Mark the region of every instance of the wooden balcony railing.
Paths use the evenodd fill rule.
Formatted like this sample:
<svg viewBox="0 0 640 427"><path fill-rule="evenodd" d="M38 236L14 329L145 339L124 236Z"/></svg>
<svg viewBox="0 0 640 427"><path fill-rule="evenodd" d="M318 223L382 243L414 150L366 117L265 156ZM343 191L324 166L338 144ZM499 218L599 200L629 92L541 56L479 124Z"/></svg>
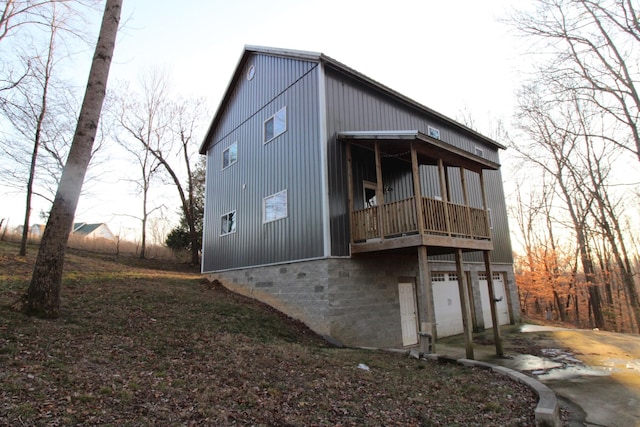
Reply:
<svg viewBox="0 0 640 427"><path fill-rule="evenodd" d="M425 234L448 236L461 238L490 240L490 231L488 225L486 210L430 198L422 197L421 202L424 216ZM418 219L414 199L410 198L352 212L352 241L359 242L383 237L389 238L418 233Z"/></svg>

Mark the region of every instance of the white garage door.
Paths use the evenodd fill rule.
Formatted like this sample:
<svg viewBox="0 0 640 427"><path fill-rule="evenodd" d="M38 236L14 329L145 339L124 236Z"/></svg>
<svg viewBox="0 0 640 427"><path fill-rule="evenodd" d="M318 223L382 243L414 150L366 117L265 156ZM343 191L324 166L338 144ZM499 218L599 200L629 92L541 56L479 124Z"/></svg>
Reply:
<svg viewBox="0 0 640 427"><path fill-rule="evenodd" d="M505 293L505 288L502 274L498 273L493 273L493 285L495 298L499 300L496 305L498 316L498 323L501 325L509 324L509 318L507 300ZM485 329L493 326L490 304L486 273L479 273L479 283Z"/></svg>
<svg viewBox="0 0 640 427"><path fill-rule="evenodd" d="M443 337L460 334L464 332L461 310L460 298L456 273L431 273L437 334L438 337Z"/></svg>

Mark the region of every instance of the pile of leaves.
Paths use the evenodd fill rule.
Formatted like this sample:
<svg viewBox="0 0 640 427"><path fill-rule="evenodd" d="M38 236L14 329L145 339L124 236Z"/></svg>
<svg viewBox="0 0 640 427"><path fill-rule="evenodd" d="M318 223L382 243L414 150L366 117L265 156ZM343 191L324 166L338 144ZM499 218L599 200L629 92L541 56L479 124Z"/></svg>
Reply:
<svg viewBox="0 0 640 427"><path fill-rule="evenodd" d="M62 316L55 322L27 317L15 310L15 303L27 287L33 259L16 257L17 246L0 243L0 425L250 425L305 426L310 425L479 426L492 425L513 426L534 425L535 396L528 388L491 372L409 358L386 352L333 348L302 325L268 307L202 280L199 274L146 268L89 256L69 255L65 267Z"/></svg>

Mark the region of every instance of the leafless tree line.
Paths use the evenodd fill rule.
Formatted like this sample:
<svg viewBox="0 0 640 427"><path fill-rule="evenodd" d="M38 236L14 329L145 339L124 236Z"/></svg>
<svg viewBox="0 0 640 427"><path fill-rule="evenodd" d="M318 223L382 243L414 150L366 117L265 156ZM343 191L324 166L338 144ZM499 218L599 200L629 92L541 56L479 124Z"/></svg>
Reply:
<svg viewBox="0 0 640 427"><path fill-rule="evenodd" d="M7 124L0 138L1 165L0 178L3 184L25 194L26 206L22 230L21 256L26 253L29 224L32 220L32 201L35 196L52 204L69 151L80 105L78 94L74 90L76 83L65 78L67 69L86 45L86 16L99 1L93 0L75 2L68 0L13 0L4 2L0 11L0 51L2 58L0 68L0 120ZM198 126L206 115L202 99L179 99L171 93L168 73L155 70L139 77L139 82L122 82L108 94L93 150L87 181L97 180L111 168L100 159L114 154L114 140L139 171L137 178L128 173L114 178L130 182L141 199L141 213L135 217L141 221L140 256L144 259L149 220L154 212L166 210L165 202L152 199L151 190L167 185L175 186L192 241L199 239L194 226L196 214L194 188L192 179L197 151ZM192 245L192 262L198 262L198 245ZM151 230L155 240L162 240L155 230ZM48 212L40 212L46 218Z"/></svg>
<svg viewBox="0 0 640 427"><path fill-rule="evenodd" d="M638 119L640 104L637 88L640 78L640 29L638 21L638 3L630 0L535 0L533 9L514 13L510 22L531 44L538 60L529 80L519 92L515 134L511 134L511 147L517 153L520 184L511 213L518 225L524 254L518 260L522 306L555 313L559 320L591 325L603 329L640 332L640 303L638 295L637 239L639 178L637 160L640 150Z"/></svg>
<svg viewBox="0 0 640 427"><path fill-rule="evenodd" d="M140 169L140 179L132 179L142 197L142 244L140 256L145 257L146 230L149 215L157 206L149 209L148 191L153 183L170 184L177 189L183 218L192 242L200 241L195 226L198 209L196 203L202 196L196 193L195 171L199 125L205 111L202 100L180 99L170 95L168 77L160 72L141 77L141 87L134 89L122 86L111 92L104 110L106 86L123 0L107 0L102 17L101 31L97 42L82 106L73 92L74 83L64 79L64 69L77 53L73 47L82 40L83 12L100 2L89 0L77 2L67 0L25 1L6 0L0 7L0 52L2 56L0 67L0 120L7 125L0 137L0 150L4 153L0 177L4 185L12 185L25 190L26 204L21 254L25 255L32 197L37 196L52 202L48 220L40 246L32 280L23 300L24 312L45 317L57 317L59 313L59 298L65 250L89 163L100 148L117 140ZM193 263L199 262L198 244L191 244Z"/></svg>
<svg viewBox="0 0 640 427"><path fill-rule="evenodd" d="M126 81L113 91L114 106L109 115L114 138L134 163L138 171L137 177L130 179L141 196L141 244L140 257L144 259L149 217L152 212L165 207L159 203L152 207L149 197L152 186L167 183L175 188L180 202L180 212L188 229L192 264L199 264L200 234L201 230L196 230L198 211L195 176L198 156L197 146L202 128L203 121L208 115L203 98L180 98L172 94L170 81L167 73L159 69L152 69L140 76L136 86Z"/></svg>

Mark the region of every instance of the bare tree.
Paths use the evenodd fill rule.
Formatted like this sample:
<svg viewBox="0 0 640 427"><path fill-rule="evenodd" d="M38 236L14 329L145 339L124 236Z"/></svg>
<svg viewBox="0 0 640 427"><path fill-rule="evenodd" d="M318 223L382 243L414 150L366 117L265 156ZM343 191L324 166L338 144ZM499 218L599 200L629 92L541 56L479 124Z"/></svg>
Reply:
<svg viewBox="0 0 640 427"><path fill-rule="evenodd" d="M122 0L107 0L102 22L89 76L85 95L72 145L61 179L41 243L30 284L24 299L24 312L50 318L59 317L61 281L66 248L83 182L90 159L94 140L97 132L99 119L106 90L106 86L118 28L122 6Z"/></svg>
<svg viewBox="0 0 640 427"><path fill-rule="evenodd" d="M622 147L640 157L640 95L638 86L640 82L640 30L638 6L635 1L625 0L533 0L535 10L516 12L509 21L523 34L532 37L537 41L533 46L539 63L541 52L550 56L549 61L543 61L537 70L538 78L556 87L559 92L574 91L581 101L587 101L613 119L624 125L626 132L619 136L603 133L596 135L609 143Z"/></svg>
<svg viewBox="0 0 640 427"><path fill-rule="evenodd" d="M170 183L175 186L179 197L182 214L188 230L192 263L199 264L200 237L197 224L201 215L198 211L194 166L197 153L197 133L205 112L203 99L175 99L171 97L167 75L159 70L153 70L141 78L141 94L130 91L121 96L122 100L118 116L118 121L125 134L115 137L136 158L143 173L143 185L145 173L157 172L157 165L161 166L162 170ZM142 245L144 249L146 221L144 221ZM143 192L143 212L147 201ZM134 147L130 142L135 141L138 147ZM153 161L147 157L152 156Z"/></svg>
<svg viewBox="0 0 640 427"><path fill-rule="evenodd" d="M21 243L19 255L24 256L26 252L26 247L29 230L29 223L31 212L31 203L34 190L34 183L39 149L43 140L46 140L45 134L46 120L51 113L48 108L53 81L53 73L56 63L55 56L57 52L56 45L60 23L59 17L54 4L51 11L48 42L43 55L34 55L31 68L32 84L21 86L18 91L22 97L23 102L11 100L3 105L5 115L19 132L26 136L31 133L33 145L31 152L26 189L26 204ZM13 143L4 148L15 147Z"/></svg>
<svg viewBox="0 0 640 427"><path fill-rule="evenodd" d="M596 273L589 246L589 235L586 221L590 206L593 202L592 198L581 198L586 194L579 190L584 184L584 171L575 168L574 158L579 155L579 131L575 125L577 112L572 105L544 98L536 86L526 87L520 95L519 116L519 127L530 138L531 144L514 143L510 145L531 164L545 171L554 177L554 189L562 201L574 233L589 294L592 311L596 327L605 328L604 318L602 313L600 296L595 279Z"/></svg>
<svg viewBox="0 0 640 427"><path fill-rule="evenodd" d="M141 236L140 258L146 258L147 224L150 214L164 206L158 205L149 209L149 196L153 180L157 177L161 167L161 163L148 147L158 150L170 144L172 136L170 127L171 113L167 104L168 82L162 74L154 72L141 79L141 86L144 92L138 96L126 85L120 88L114 96L117 100L115 108L115 118L118 129L114 129L116 140L135 162L140 173L139 178L131 181L135 184L142 197ZM120 134L119 129L125 131Z"/></svg>
<svg viewBox="0 0 640 427"><path fill-rule="evenodd" d="M200 231L197 226L202 217L202 212L198 212L201 205L196 201L199 196L197 192L198 182L194 168L194 155L197 155L195 140L204 109L204 102L202 99L184 100L173 105L175 113L173 117L177 118L173 126L173 132L179 142L178 152L183 162L182 165L185 171L183 180L179 177L179 169L169 160L175 147L146 147L165 168L177 190L181 201L182 216L187 227L189 239L192 264L199 264L200 238Z"/></svg>
<svg viewBox="0 0 640 427"><path fill-rule="evenodd" d="M32 65L29 60L25 61L20 57L17 63L11 62L16 52L20 51L16 47L22 42L27 45L31 45L33 41L33 34L41 30L48 33L51 25L51 19L52 9L58 15L63 15L67 17L69 22L81 15L77 13L78 6L83 7L93 5L98 0L5 0L0 5L0 48L10 47L0 51L3 60L0 64L0 94L18 87L28 77ZM79 35L78 26L71 24L59 26L59 30L74 36ZM4 103L5 97L0 95L0 104Z"/></svg>

